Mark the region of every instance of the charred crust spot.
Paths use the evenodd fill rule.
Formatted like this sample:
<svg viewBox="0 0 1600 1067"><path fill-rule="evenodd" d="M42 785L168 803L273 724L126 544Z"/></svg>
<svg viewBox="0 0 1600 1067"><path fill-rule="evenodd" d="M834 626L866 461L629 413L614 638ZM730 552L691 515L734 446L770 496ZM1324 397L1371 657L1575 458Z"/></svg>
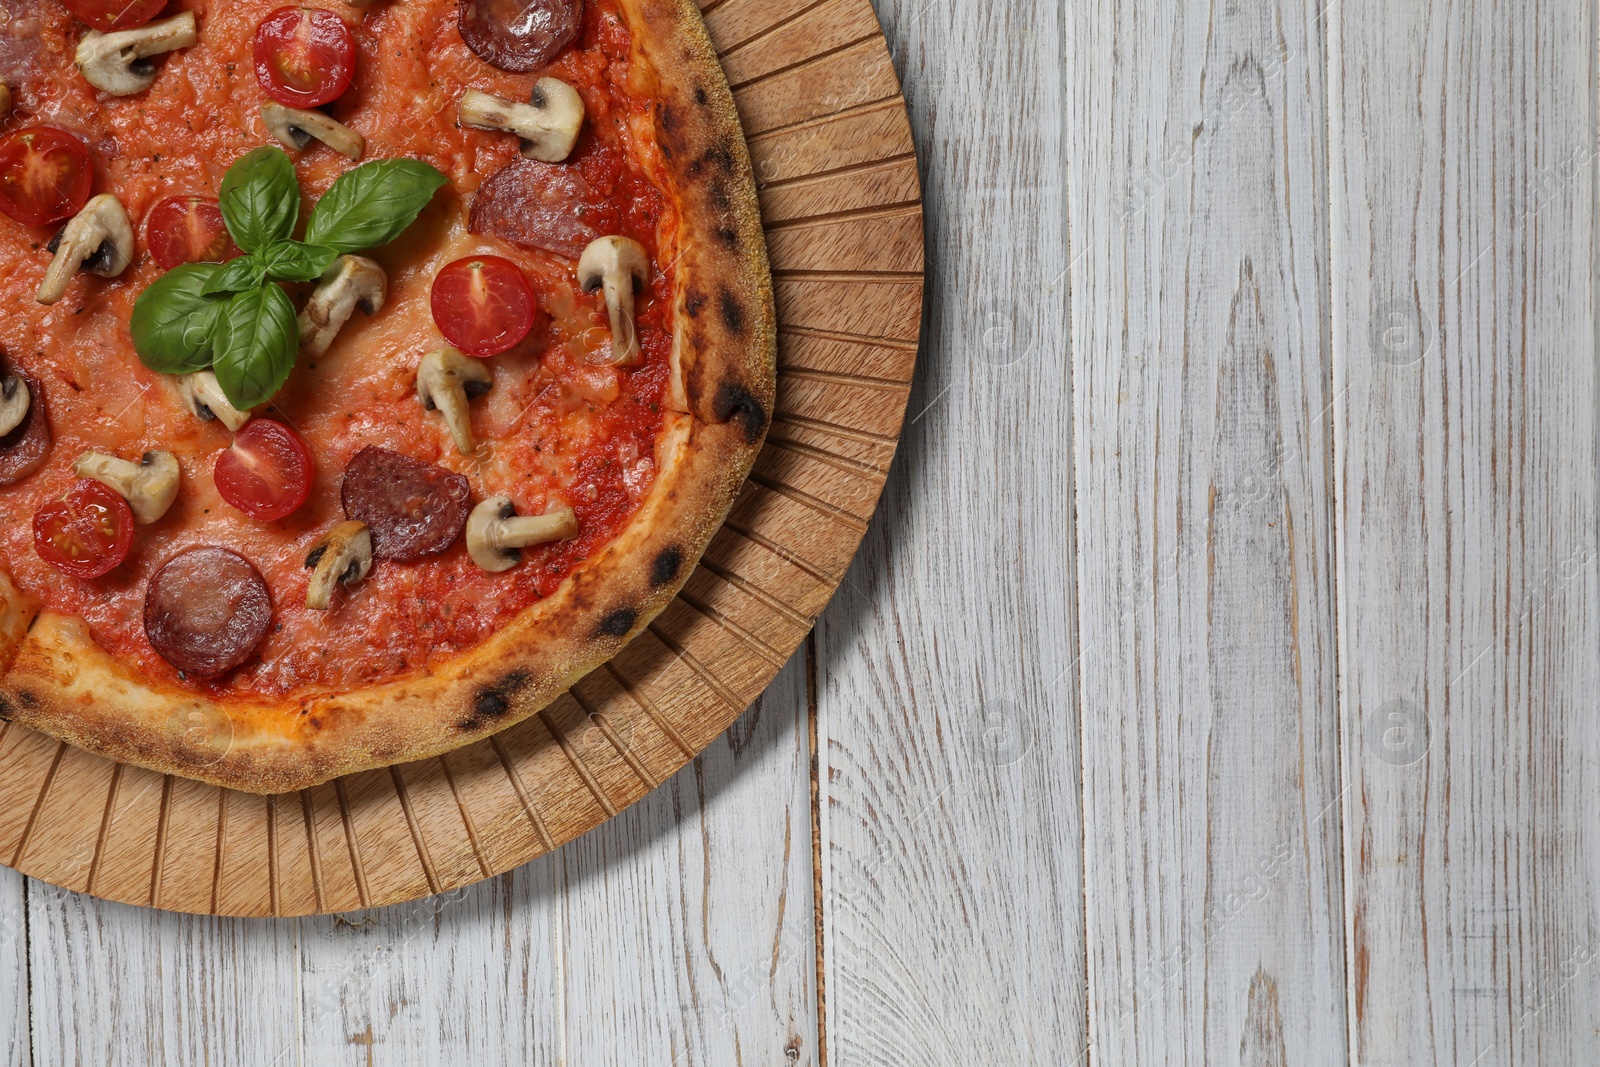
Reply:
<svg viewBox="0 0 1600 1067"><path fill-rule="evenodd" d="M601 621L598 627L598 632L602 635L615 638L625 637L632 629L637 619L637 612L631 608L619 608L606 615Z"/></svg>
<svg viewBox="0 0 1600 1067"><path fill-rule="evenodd" d="M0 696L0 721L7 722L12 721L13 713L11 706L3 696Z"/></svg>
<svg viewBox="0 0 1600 1067"><path fill-rule="evenodd" d="M747 444L754 445L759 441L767 426L767 414L759 400L740 384L733 382L724 382L719 388L713 404L713 413L719 422L736 423L742 427Z"/></svg>
<svg viewBox="0 0 1600 1067"><path fill-rule="evenodd" d="M723 322L733 334L743 334L745 327L745 316L737 298L729 289L725 288L720 293L720 309Z"/></svg>
<svg viewBox="0 0 1600 1067"><path fill-rule="evenodd" d="M502 717L509 709L509 703L503 695L494 689L484 689L479 692L475 699L473 709L473 720L490 720Z"/></svg>
<svg viewBox="0 0 1600 1067"><path fill-rule="evenodd" d="M716 236L726 245L730 248L735 249L739 246L739 237L737 232L730 227L719 227L716 231Z"/></svg>
<svg viewBox="0 0 1600 1067"><path fill-rule="evenodd" d="M23 690L19 695L20 702L26 708L32 709L37 707L38 699L31 693Z"/></svg>
<svg viewBox="0 0 1600 1067"><path fill-rule="evenodd" d="M474 699L472 714L458 725L465 731L472 731L504 716L510 709L512 699L532 682L527 672L516 671L507 675L497 683L480 689Z"/></svg>
<svg viewBox="0 0 1600 1067"><path fill-rule="evenodd" d="M682 566L683 554L680 546L672 545L662 550L657 556L652 564L651 575L652 586L659 587L667 584L676 578Z"/></svg>
<svg viewBox="0 0 1600 1067"><path fill-rule="evenodd" d="M705 107L708 103L708 96L703 86L696 86L694 93L694 98L697 104Z"/></svg>
<svg viewBox="0 0 1600 1067"><path fill-rule="evenodd" d="M677 116L670 104L664 104L660 107L658 122L661 129L669 133L673 131L677 124Z"/></svg>
<svg viewBox="0 0 1600 1067"><path fill-rule="evenodd" d="M707 186L708 196L713 207L719 214L729 214L733 208L733 201L725 184L720 180L713 179Z"/></svg>
<svg viewBox="0 0 1600 1067"><path fill-rule="evenodd" d="M685 313L691 318L697 318L707 299L705 295L697 290L691 288L686 295L684 305Z"/></svg>

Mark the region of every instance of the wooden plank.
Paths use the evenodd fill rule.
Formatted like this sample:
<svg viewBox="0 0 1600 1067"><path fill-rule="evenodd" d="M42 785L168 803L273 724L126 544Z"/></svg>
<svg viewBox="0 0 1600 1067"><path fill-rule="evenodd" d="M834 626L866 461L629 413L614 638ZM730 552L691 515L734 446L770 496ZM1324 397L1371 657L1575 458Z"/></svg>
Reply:
<svg viewBox="0 0 1600 1067"><path fill-rule="evenodd" d="M554 882L553 862L547 857L499 878L425 899L336 917L302 918L298 940L300 1007L304 1038L297 1058L286 1063L432 1065L450 1062L495 1065L560 1063L557 1007L561 998L561 947L552 935L550 913Z"/></svg>
<svg viewBox="0 0 1600 1067"><path fill-rule="evenodd" d="M41 1064L178 1063L247 1063L285 1067L296 1062L294 937L292 922L185 916L105 902L31 881L28 889L34 1061Z"/></svg>
<svg viewBox="0 0 1600 1067"><path fill-rule="evenodd" d="M0 1006L0 1062L0 1067L27 1067L32 1063L29 1020L30 996L27 949L28 945L25 881L16 871L0 868Z"/></svg>
<svg viewBox="0 0 1600 1067"><path fill-rule="evenodd" d="M1467 5L1356 0L1329 8L1331 192L1341 643L1353 1059L1368 1065L1592 1065L1600 1022L1595 784L1600 748L1596 517L1596 366L1597 288L1595 6L1586 0Z"/></svg>
<svg viewBox="0 0 1600 1067"><path fill-rule="evenodd" d="M1055 3L1018 1L1002 12L972 3L881 5L892 52L904 72L916 137L928 160L928 332L901 451L863 549L816 630L826 1026L829 1063L1072 1063L1085 1049L1078 729L1075 721L1070 382L1063 354L1067 341L1060 41L1068 26ZM797 561L830 565L800 504L740 501L735 529L755 528ZM784 321L805 328L828 301L859 307L887 285L787 279L778 286ZM916 340L918 322L891 322L880 338ZM881 409L905 408L902 398L882 396ZM974 108L980 97L1005 106Z"/></svg>
<svg viewBox="0 0 1600 1067"><path fill-rule="evenodd" d="M1344 1062L1345 1040L1336 668L1329 452L1331 359L1327 342L1324 52L1319 0L1242 0L1233 4L1087 8L1069 59L1069 213L1076 256L1072 273L1073 368L1076 399L1086 892L1092 1062L1109 1065L1240 1062L1242 1034L1271 1033L1243 1058L1247 1065Z"/></svg>
<svg viewBox="0 0 1600 1067"><path fill-rule="evenodd" d="M564 947L566 1062L588 1064L668 1063L712 1067L739 1062L818 1065L808 731L803 654L797 657L737 724L686 769L631 809L560 853L559 939ZM592 1025L596 1004L609 1005L607 1027Z"/></svg>

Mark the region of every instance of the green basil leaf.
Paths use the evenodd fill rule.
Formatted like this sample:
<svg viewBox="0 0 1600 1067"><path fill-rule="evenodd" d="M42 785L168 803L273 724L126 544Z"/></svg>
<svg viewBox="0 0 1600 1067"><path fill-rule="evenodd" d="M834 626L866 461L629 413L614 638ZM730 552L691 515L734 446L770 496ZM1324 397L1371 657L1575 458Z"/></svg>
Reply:
<svg viewBox="0 0 1600 1067"><path fill-rule="evenodd" d="M276 241L285 240L292 236L298 217L301 197L294 166L285 152L278 147L268 146L252 151L233 165L223 179L220 192L221 209L228 229L239 247L246 252L255 252Z"/></svg>
<svg viewBox="0 0 1600 1067"><path fill-rule="evenodd" d="M351 253L387 244L408 228L448 179L434 167L412 159L391 159L369 162L342 175L316 205L307 228L306 242L326 246L340 253Z"/></svg>
<svg viewBox="0 0 1600 1067"><path fill-rule="evenodd" d="M266 273L262 259L255 255L249 255L232 260L218 269L203 291L204 295L232 294L259 287L266 281Z"/></svg>
<svg viewBox="0 0 1600 1067"><path fill-rule="evenodd" d="M287 294L276 284L269 284L239 293L230 299L220 317L215 348L214 370L223 393L234 407L243 410L265 403L281 388L292 370L299 350L297 314Z"/></svg>
<svg viewBox="0 0 1600 1067"><path fill-rule="evenodd" d="M318 280L339 255L335 249L293 241L282 241L270 245L258 254L267 277L281 281L308 282Z"/></svg>
<svg viewBox="0 0 1600 1067"><path fill-rule="evenodd" d="M204 292L212 277L220 268L214 264L186 264L173 269L155 281L136 299L131 320L131 329L136 350L144 365L158 373L183 374L205 369L212 364L213 341L219 315L227 301L205 297Z"/></svg>

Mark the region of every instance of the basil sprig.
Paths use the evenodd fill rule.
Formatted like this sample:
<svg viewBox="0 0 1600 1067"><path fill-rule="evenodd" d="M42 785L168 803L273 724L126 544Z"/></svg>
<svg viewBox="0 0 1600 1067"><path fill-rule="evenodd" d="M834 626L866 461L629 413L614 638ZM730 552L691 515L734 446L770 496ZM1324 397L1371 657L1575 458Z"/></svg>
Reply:
<svg viewBox="0 0 1600 1067"><path fill-rule="evenodd" d="M343 174L313 208L304 241L293 239L302 199L292 162L280 148L262 147L241 158L226 174L219 193L224 221L237 246L247 254L226 264L186 264L167 272L136 299L131 325L136 350L145 366L160 373L185 374L212 368L228 401L241 410L265 403L281 388L293 368L299 349L297 314L288 294L276 283L316 281L340 256L389 243L407 229L448 179L431 165L408 159L372 161Z"/></svg>

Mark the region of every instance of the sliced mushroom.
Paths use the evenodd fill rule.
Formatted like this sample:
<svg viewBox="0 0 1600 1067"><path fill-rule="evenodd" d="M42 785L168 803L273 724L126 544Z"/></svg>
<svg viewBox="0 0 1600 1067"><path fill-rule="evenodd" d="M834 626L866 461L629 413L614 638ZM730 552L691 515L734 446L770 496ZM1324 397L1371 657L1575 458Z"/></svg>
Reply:
<svg viewBox="0 0 1600 1067"><path fill-rule="evenodd" d="M387 297L387 275L379 264L365 257L344 255L337 258L325 273L299 317L300 342L302 351L315 358L325 354L340 331L358 307L370 316L381 310Z"/></svg>
<svg viewBox="0 0 1600 1067"><path fill-rule="evenodd" d="M417 376L417 394L426 411L438 410L442 414L460 454L467 457L475 453L477 445L471 428L469 401L485 395L493 386L492 374L482 361L470 358L453 349L444 349L429 353L422 359Z"/></svg>
<svg viewBox="0 0 1600 1067"><path fill-rule="evenodd" d="M603 288L612 332L612 363L632 364L641 357L634 315L635 295L643 289L648 280L648 257L639 242L620 236L607 236L595 240L583 252L578 267L578 279L585 293L593 293Z"/></svg>
<svg viewBox="0 0 1600 1067"><path fill-rule="evenodd" d="M76 476L100 481L116 491L127 500L137 523L146 525L156 522L167 512L176 498L181 480L181 469L176 458L167 451L148 451L138 463L91 451L80 456L73 467Z"/></svg>
<svg viewBox="0 0 1600 1067"><path fill-rule="evenodd" d="M459 103L458 116L461 123L475 128L517 134L522 140L521 153L526 158L551 163L563 162L570 155L581 130L585 115L584 101L573 87L555 78L545 76L533 87L530 104L521 104L474 90L466 90Z"/></svg>
<svg viewBox="0 0 1600 1067"><path fill-rule="evenodd" d="M270 101L261 106L261 115L269 131L288 148L304 151L314 138L353 160L359 160L365 152L365 140L359 133L319 111L292 108Z"/></svg>
<svg viewBox="0 0 1600 1067"><path fill-rule="evenodd" d="M468 520L466 534L469 555L481 568L493 574L515 568L521 557L519 549L551 542L572 539L578 535L579 528L574 509L567 507L542 516L517 516L513 502L506 496L488 498L475 507Z"/></svg>
<svg viewBox="0 0 1600 1067"><path fill-rule="evenodd" d="M78 45L75 60L86 80L96 88L114 95L130 95L148 89L155 79L157 69L150 57L197 44L199 38L193 12L185 13L133 29L109 33L88 31Z"/></svg>
<svg viewBox="0 0 1600 1067"><path fill-rule="evenodd" d="M306 559L306 567L314 570L307 587L306 607L313 610L329 610L333 594L337 585L352 586L366 577L373 563L373 548L371 532L365 524L355 521L346 521L337 525L318 542Z"/></svg>
<svg viewBox="0 0 1600 1067"><path fill-rule="evenodd" d="M31 394L26 382L16 376L0 377L0 437L4 437L21 425L28 415L31 404Z"/></svg>
<svg viewBox="0 0 1600 1067"><path fill-rule="evenodd" d="M240 411L229 402L222 390L213 371L205 370L183 376L179 381L180 391L194 414L203 421L220 421L231 432L237 432L251 419L250 410Z"/></svg>
<svg viewBox="0 0 1600 1067"><path fill-rule="evenodd" d="M123 205L112 194L102 194L95 197L58 233L48 247L55 257L46 272L36 298L40 304L53 305L64 296L73 275L80 270L110 278L120 275L131 263L135 247L132 227Z"/></svg>

